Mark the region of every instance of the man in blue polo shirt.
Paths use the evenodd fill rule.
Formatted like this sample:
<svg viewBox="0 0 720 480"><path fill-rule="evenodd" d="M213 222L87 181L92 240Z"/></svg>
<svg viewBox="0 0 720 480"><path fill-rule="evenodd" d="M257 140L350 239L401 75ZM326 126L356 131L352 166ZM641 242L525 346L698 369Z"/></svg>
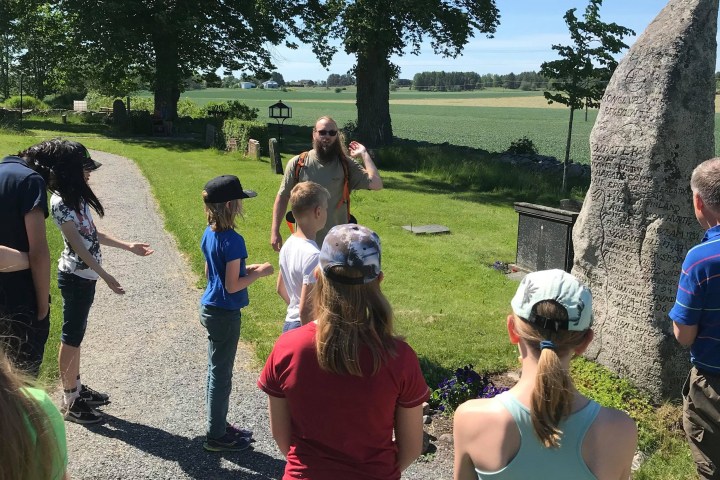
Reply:
<svg viewBox="0 0 720 480"><path fill-rule="evenodd" d="M19 157L9 156L0 163L0 210L0 244L23 252L27 252L30 268L14 272L0 272L0 336L4 339L6 351L13 363L33 376L37 376L42 361L49 330L49 305L50 259L45 228L45 219L48 215L46 185L45 176L33 170Z"/></svg>
<svg viewBox="0 0 720 480"><path fill-rule="evenodd" d="M691 370L683 388L683 425L688 439L699 476L703 479L720 479L720 158L713 158L702 163L692 172L691 183L694 210L697 220L706 231L703 241L688 252L682 266L675 305L668 314L673 321L674 334L679 343L690 348Z"/></svg>

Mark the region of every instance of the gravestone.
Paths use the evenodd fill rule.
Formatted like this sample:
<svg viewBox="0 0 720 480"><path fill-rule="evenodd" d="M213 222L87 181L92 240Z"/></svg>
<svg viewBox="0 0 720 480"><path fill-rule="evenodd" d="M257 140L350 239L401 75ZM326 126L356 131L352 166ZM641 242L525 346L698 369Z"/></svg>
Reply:
<svg viewBox="0 0 720 480"><path fill-rule="evenodd" d="M523 202L515 202L514 208L518 215L517 253L515 267L530 272L549 269L561 269L568 272L572 269L573 261L572 228L579 214L572 211Z"/></svg>
<svg viewBox="0 0 720 480"><path fill-rule="evenodd" d="M226 144L226 150L230 152L233 152L238 150L238 146L237 139L235 138L228 138Z"/></svg>
<svg viewBox="0 0 720 480"><path fill-rule="evenodd" d="M113 103L113 123L117 126L121 128L125 128L128 126L129 120L126 108L124 103L121 99L116 99Z"/></svg>
<svg viewBox="0 0 720 480"><path fill-rule="evenodd" d="M272 171L277 174L283 174L283 168L277 139L273 138L270 138L269 141L270 163Z"/></svg>
<svg viewBox="0 0 720 480"><path fill-rule="evenodd" d="M260 160L260 141L253 139L249 139L247 147L247 155L248 157L256 160Z"/></svg>
<svg viewBox="0 0 720 480"><path fill-rule="evenodd" d="M592 175L591 184L573 232L575 259L573 273L592 289L595 320L595 338L585 355L630 379L657 399L678 396L689 367L688 353L675 341L668 313L673 305L681 266L686 251L702 238L702 231L693 214L689 181L693 167L714 155L714 110L716 43L718 0L671 0L635 43L620 63L608 85L590 138Z"/></svg>
<svg viewBox="0 0 720 480"><path fill-rule="evenodd" d="M214 125L210 124L206 124L205 141L205 145L208 146L214 146L215 144L216 128Z"/></svg>

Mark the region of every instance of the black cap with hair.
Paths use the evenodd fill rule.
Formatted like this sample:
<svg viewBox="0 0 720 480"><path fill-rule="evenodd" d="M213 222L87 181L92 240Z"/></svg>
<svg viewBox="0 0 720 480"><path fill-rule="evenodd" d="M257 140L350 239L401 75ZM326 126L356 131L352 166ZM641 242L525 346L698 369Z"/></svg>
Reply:
<svg viewBox="0 0 720 480"><path fill-rule="evenodd" d="M206 195L204 199L204 203L222 203L238 199L251 198L257 196L257 193L251 190L243 190L242 186L238 177L233 175L222 175L209 180L204 188Z"/></svg>
<svg viewBox="0 0 720 480"><path fill-rule="evenodd" d="M78 145L83 154L82 165L84 170L91 171L97 170L102 164L91 158L90 153L84 145L78 143ZM77 143L76 141L72 143Z"/></svg>

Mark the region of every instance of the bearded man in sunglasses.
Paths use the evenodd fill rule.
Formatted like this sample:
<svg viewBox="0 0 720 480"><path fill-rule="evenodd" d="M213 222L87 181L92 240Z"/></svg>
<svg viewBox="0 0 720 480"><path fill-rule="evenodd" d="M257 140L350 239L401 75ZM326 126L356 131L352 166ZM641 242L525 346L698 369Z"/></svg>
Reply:
<svg viewBox="0 0 720 480"><path fill-rule="evenodd" d="M329 191L331 196L328 202L328 213L326 226L318 232L316 238L317 245L321 246L326 233L335 225L349 223L349 192L360 189L378 190L382 189L383 183L378 171L371 157L363 145L354 141L349 144L349 152L345 150L341 140L342 135L339 131L336 123L330 116L323 116L318 119L313 130L313 149L291 159L286 166L283 179L274 204L270 243L278 253L282 246L282 238L280 234L280 226L287 210L291 190L299 182L312 181L321 185ZM353 159L362 159L363 167ZM346 184L349 191L345 193Z"/></svg>

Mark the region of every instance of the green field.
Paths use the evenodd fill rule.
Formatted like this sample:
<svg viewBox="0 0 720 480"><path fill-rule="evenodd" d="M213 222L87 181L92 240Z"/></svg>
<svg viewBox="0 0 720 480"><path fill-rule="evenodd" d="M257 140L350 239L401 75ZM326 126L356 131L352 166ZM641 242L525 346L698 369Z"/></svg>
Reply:
<svg viewBox="0 0 720 480"><path fill-rule="evenodd" d="M446 142L453 145L465 146L500 152L506 150L511 142L525 136L533 141L541 154L564 158L569 113L567 109L547 106L540 92L528 92L497 89L469 92L418 92L413 90L401 89L390 93L390 109L394 134L397 138L441 144ZM321 115L331 115L342 127L347 121L356 121L355 89L351 87L336 94L334 89L316 88L299 88L286 91L254 89L225 89L215 88L185 92L182 96L202 105L209 103L236 99L260 110L259 120L274 123L268 116L268 106L280 100L292 107L293 117L286 121L286 125L311 126ZM576 112L571 158L581 164L589 161L589 136L597 111L590 110L588 122L584 122L584 114ZM533 107L513 106L475 106L485 100L498 105L533 105Z"/></svg>
<svg viewBox="0 0 720 480"><path fill-rule="evenodd" d="M500 89L466 92L419 92L412 90L400 89L390 93L390 110L394 134L397 138L441 144L445 143L482 149L494 152L506 151L511 142L525 136L533 141L540 154L564 158L569 116L569 109L556 105L548 106L542 93ZM310 126L320 116L330 114L341 126L346 122L356 120L355 88L349 88L336 94L333 88L299 88L286 91L254 89L211 89L188 91L182 96L203 105L211 101L240 100L260 110L259 120L271 122L267 115L269 105L281 100L293 108L293 117L285 124ZM583 112L575 112L570 159L579 163L589 163L589 136L598 111L591 108L586 123ZM720 154L720 118L716 113L716 154ZM477 106L484 103L492 103L494 106Z"/></svg>

